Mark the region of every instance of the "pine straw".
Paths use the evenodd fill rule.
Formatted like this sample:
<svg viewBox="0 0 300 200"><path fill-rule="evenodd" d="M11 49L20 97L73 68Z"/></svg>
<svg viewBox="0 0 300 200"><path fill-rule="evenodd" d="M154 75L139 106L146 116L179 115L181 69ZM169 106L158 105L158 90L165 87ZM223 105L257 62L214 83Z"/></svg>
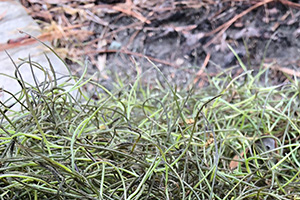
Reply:
<svg viewBox="0 0 300 200"><path fill-rule="evenodd" d="M231 68L215 77L210 77L210 85L200 91L194 90L177 92L173 87L163 88L159 85L142 85L141 80L148 73L138 74L134 81L129 84L121 81L115 84L115 90L109 91L91 79L70 77L70 82L58 84L56 78L41 83L31 86L18 79L23 89L20 93L15 95L17 102L22 107L20 111L8 111L7 102L1 102L0 150L1 154L0 169L0 187L1 199L216 199L284 199L299 198L299 147L299 85L297 79L290 78L290 82L275 86L269 85L269 70L264 68L256 75L243 66L244 73L237 77L232 77ZM247 153L246 149L252 146L255 141L267 134L276 140L277 148L268 151ZM230 163L234 156L241 154L245 155L236 161L239 163L237 169L230 169ZM83 89L87 86L91 88L89 97ZM29 60L33 68L38 66ZM154 65L159 74L163 76L159 69Z"/></svg>

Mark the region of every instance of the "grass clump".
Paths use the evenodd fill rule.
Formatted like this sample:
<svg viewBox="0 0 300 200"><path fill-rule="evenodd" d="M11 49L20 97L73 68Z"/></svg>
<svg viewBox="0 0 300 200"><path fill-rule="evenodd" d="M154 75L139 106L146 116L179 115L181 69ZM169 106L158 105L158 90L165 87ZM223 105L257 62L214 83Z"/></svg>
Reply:
<svg viewBox="0 0 300 200"><path fill-rule="evenodd" d="M6 102L1 102L0 149L1 158L0 165L0 199L170 199L300 199L299 172L299 85L296 79L290 79L289 83L274 86L268 85L269 69L263 69L257 73L247 70L244 65L244 73L236 77L232 77L230 69L210 79L209 86L200 90L176 91L172 86L165 88L160 85L142 85L140 79L146 74L139 74L132 84L116 83L112 92L90 79L72 77L70 82L58 83L56 78L48 79L47 71L43 82L30 87L18 76L22 91L13 99L22 108L17 111L10 110ZM276 146L269 148L265 144L261 145L258 141L266 137L272 138ZM87 86L93 95L87 95L83 88ZM29 60L31 68L39 67ZM259 152L258 146L263 147Z"/></svg>

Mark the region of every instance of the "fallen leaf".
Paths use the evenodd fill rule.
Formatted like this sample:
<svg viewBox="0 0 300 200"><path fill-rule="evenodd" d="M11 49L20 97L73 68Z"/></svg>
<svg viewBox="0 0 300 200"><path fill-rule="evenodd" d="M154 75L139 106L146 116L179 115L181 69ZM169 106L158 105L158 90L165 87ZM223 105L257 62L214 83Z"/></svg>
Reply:
<svg viewBox="0 0 300 200"><path fill-rule="evenodd" d="M271 65L264 64L265 69L266 68L271 68L269 69L280 71L286 74L294 76L300 77L300 72L289 68L278 66L280 65L275 65L269 66Z"/></svg>
<svg viewBox="0 0 300 200"><path fill-rule="evenodd" d="M244 156L244 151L242 152L238 155L236 155L234 156L232 161L230 162L229 167L231 170L232 170L238 167L239 161L236 161L240 158L243 158ZM249 150L249 149L248 147L246 150L246 154Z"/></svg>

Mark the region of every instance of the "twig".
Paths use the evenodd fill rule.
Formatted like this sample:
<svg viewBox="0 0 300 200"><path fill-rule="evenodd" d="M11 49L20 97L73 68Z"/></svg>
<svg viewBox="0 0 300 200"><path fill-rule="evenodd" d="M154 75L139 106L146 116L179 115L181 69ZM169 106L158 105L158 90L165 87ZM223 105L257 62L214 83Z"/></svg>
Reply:
<svg viewBox="0 0 300 200"><path fill-rule="evenodd" d="M253 10L261 6L269 3L274 1L276 0L265 0L263 1L258 3L249 8L241 13L237 15L231 19L214 30L206 34L205 35L205 36L209 36L215 33L219 32L218 34L204 45L204 48L206 48L216 41L234 22L248 13Z"/></svg>
<svg viewBox="0 0 300 200"><path fill-rule="evenodd" d="M139 53L126 50L94 50L90 51L85 51L84 53L85 55L89 54L93 54L94 56L94 54L105 53L122 53L135 56L144 58L146 57L152 61L160 63L166 65L171 66L177 68L179 68L179 66L169 62L156 58Z"/></svg>
<svg viewBox="0 0 300 200"><path fill-rule="evenodd" d="M199 80L203 74L203 73L205 69L208 64L211 54L209 53L208 52L203 63L200 69L196 74L196 76L193 82L193 84L196 84ZM203 84L204 83L200 84L199 85L199 86Z"/></svg>
<svg viewBox="0 0 300 200"><path fill-rule="evenodd" d="M300 4L299 3L295 3L287 0L279 0L281 3L290 7L294 7L295 8L300 9Z"/></svg>

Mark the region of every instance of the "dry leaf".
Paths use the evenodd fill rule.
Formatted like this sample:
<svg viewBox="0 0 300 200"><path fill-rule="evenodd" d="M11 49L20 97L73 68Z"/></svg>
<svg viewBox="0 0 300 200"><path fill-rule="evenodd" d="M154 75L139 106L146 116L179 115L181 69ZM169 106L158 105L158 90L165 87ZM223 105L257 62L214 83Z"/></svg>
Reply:
<svg viewBox="0 0 300 200"><path fill-rule="evenodd" d="M284 67L282 67L278 65L268 66L270 65L264 64L265 69L266 68L269 68L275 70L280 71L286 74L294 76L300 77L300 72L298 71L296 71L292 69Z"/></svg>
<svg viewBox="0 0 300 200"><path fill-rule="evenodd" d="M239 160L237 159L245 157L244 156L244 152L241 152L240 155L236 155L234 156L232 161L230 162L229 167L231 170L232 170L238 167L239 162L235 160ZM249 149L247 147L246 152L247 153Z"/></svg>

